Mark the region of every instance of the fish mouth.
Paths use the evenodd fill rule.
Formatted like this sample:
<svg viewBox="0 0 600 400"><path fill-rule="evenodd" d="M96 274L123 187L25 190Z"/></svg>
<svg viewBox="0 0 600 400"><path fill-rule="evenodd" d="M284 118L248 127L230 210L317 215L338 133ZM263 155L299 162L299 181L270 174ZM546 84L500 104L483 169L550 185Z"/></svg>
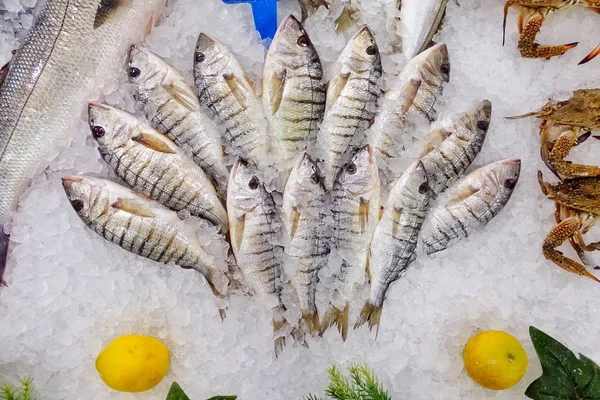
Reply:
<svg viewBox="0 0 600 400"><path fill-rule="evenodd" d="M88 105L88 110L92 110L94 108L98 108L106 111L110 110L110 107L104 104L96 102L89 102Z"/></svg>
<svg viewBox="0 0 600 400"><path fill-rule="evenodd" d="M211 47L216 43L214 39L203 33L200 33L200 34L197 41L196 48L197 49L207 49Z"/></svg>
<svg viewBox="0 0 600 400"><path fill-rule="evenodd" d="M521 159L515 158L512 158L504 160L502 162L503 165L510 165L514 164L520 166L521 166Z"/></svg>
<svg viewBox="0 0 600 400"><path fill-rule="evenodd" d="M63 183L70 183L83 182L84 179L82 177L76 176L65 176L61 178L61 179Z"/></svg>

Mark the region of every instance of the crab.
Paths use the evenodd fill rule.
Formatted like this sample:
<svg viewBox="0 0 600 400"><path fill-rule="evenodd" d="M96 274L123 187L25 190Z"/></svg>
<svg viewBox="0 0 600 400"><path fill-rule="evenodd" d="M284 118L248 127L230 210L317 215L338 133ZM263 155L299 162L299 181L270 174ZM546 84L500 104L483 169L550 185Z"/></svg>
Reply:
<svg viewBox="0 0 600 400"><path fill-rule="evenodd" d="M555 46L547 46L536 43L535 39L540 30L543 23L548 15L553 12L565 10L574 6L579 5L588 8L596 13L600 13L600 0L510 0L505 2L504 12L503 35L503 46L504 42L507 16L509 8L513 6L521 6L521 11L519 17L519 28L520 36L518 46L522 56L526 58L549 58L561 55L565 53L569 50L577 46L578 42ZM585 63L591 60L600 53L600 45L594 50L579 63L581 64Z"/></svg>

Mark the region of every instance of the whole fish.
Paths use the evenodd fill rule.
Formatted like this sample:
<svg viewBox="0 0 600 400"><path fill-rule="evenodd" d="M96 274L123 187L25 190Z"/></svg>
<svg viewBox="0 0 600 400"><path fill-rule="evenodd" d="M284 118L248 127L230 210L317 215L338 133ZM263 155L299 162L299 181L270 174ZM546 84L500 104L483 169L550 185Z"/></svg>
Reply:
<svg viewBox="0 0 600 400"><path fill-rule="evenodd" d="M446 44L438 44L423 52L411 60L402 71L395 81L394 85L383 97L379 111L369 131L369 142L373 147L379 157L385 160L392 158L398 158L401 154L410 137L406 132L407 124L410 119L409 111L414 111L425 116L430 122L436 119L435 103L442 93L444 84L449 81L450 65Z"/></svg>
<svg viewBox="0 0 600 400"><path fill-rule="evenodd" d="M15 209L20 196L37 170L42 167L46 156L67 139L73 122L79 115L84 106L84 100L98 92L105 79L117 70L126 48L134 42L140 40L152 25L166 0L122 0L116 1L94 0L46 0L26 37L10 63L10 68L0 90L0 279L4 270L8 243L8 234L3 227L7 222L9 212Z"/></svg>
<svg viewBox="0 0 600 400"><path fill-rule="evenodd" d="M400 9L400 19L402 22L402 51L407 59L411 59L420 53L428 47L439 28L445 12L448 0L403 0Z"/></svg>
<svg viewBox="0 0 600 400"><path fill-rule="evenodd" d="M428 211L429 203L429 191L426 171L420 161L416 161L409 167L398 181L392 187L381 218L376 228L370 250L370 261L369 266L371 282L369 297L361 312L355 328L367 322L371 329L375 326L379 327L382 308L388 288L406 269L416 258L416 249L419 232Z"/></svg>
<svg viewBox="0 0 600 400"><path fill-rule="evenodd" d="M225 272L211 263L212 257L206 253L194 232L189 230L175 212L168 209L157 202L111 181L83 176L62 177L63 186L71 205L86 225L105 239L128 251L165 264L173 263L182 267L194 269L203 274L215 295L221 296L225 294L228 282Z"/></svg>
<svg viewBox="0 0 600 400"><path fill-rule="evenodd" d="M432 211L431 215L423 231L422 243L428 255L445 249L454 241L468 236L477 228L485 225L501 211L509 200L518 181L520 173L521 159L507 159L487 165L472 172L454 188L451 189L453 193L445 202Z"/></svg>
<svg viewBox="0 0 600 400"><path fill-rule="evenodd" d="M325 87L322 81L323 73L320 59L305 30L295 17L290 15L281 24L272 42L265 60L262 81L262 100L267 120L271 128L273 153L277 155L279 165L286 179L298 155L316 140L317 125L322 121L325 105Z"/></svg>
<svg viewBox="0 0 600 400"><path fill-rule="evenodd" d="M196 45L194 71L195 83L200 101L226 128L224 141L231 146L232 153L248 162L260 165L264 162L264 157L268 152L269 146L268 139L267 124L261 103L254 91L252 82L231 52L222 44L204 34L200 34Z"/></svg>
<svg viewBox="0 0 600 400"><path fill-rule="evenodd" d="M473 161L481 149L488 130L491 118L492 105L487 99L476 104L459 116L458 121L449 126L436 130L430 134L430 140L425 154L420 158L428 175L429 186L433 197L437 196L449 187L461 177Z"/></svg>
<svg viewBox="0 0 600 400"><path fill-rule="evenodd" d="M371 147L367 145L359 150L347 164L337 180L331 193L331 207L333 218L333 238L332 243L341 258L341 268L336 280L336 288L333 294L331 302L321 324L321 333L336 323L344 341L347 336L349 308L349 303L356 289L363 284L368 263L369 250L375 229L379 220L380 206L380 181L377 163Z"/></svg>
<svg viewBox="0 0 600 400"><path fill-rule="evenodd" d="M278 220L277 210L272 196L265 188L257 176L257 172L253 166L239 160L233 166L230 177L227 202L230 227L231 246L238 265L250 287L256 294L267 301L272 308L274 333L277 333L288 324L284 317L286 309L282 299L283 281L283 258L276 243L279 238L278 234L280 227ZM276 355L285 344L285 337L276 337L275 342L275 349Z"/></svg>
<svg viewBox="0 0 600 400"><path fill-rule="evenodd" d="M326 189L330 190L342 168L347 161L347 155L352 153L356 147L351 145L363 142L363 134L375 114L378 99L381 93L379 86L379 79L382 73L382 67L379 51L374 37L368 28L364 27L355 34L343 50L336 63L338 71L328 85L325 114L322 126L317 136L317 149L322 151L323 164L322 169L324 176Z"/></svg>
<svg viewBox="0 0 600 400"><path fill-rule="evenodd" d="M283 223L290 242L286 243L285 251L292 263L296 275L292 281L297 291L302 317L301 325L307 333L314 333L319 331L319 319L315 296L317 283L320 281L318 275L323 266L327 264L328 247L322 220L325 192L316 163L304 152L299 158L288 179L283 196Z"/></svg>
<svg viewBox="0 0 600 400"><path fill-rule="evenodd" d="M227 232L228 226L227 213L208 177L201 168L194 163L167 137L155 130L145 122L123 111L102 104L90 103L88 112L90 129L99 146L99 152L117 176L127 183L136 191L144 194L176 211L186 210L192 215L205 218L220 228L221 232Z"/></svg>
<svg viewBox="0 0 600 400"><path fill-rule="evenodd" d="M221 198L225 199L229 172L224 162L220 133L218 127L205 113L201 106L195 93L180 73L146 48L133 45L130 50L128 75L136 90L135 98L145 105L144 110L149 121L154 127L168 136L184 151L190 154L195 163L199 165L210 177Z"/></svg>
<svg viewBox="0 0 600 400"><path fill-rule="evenodd" d="M301 8L301 19L303 23L312 15L317 11L319 7L323 6L328 9L330 4L325 0L298 0Z"/></svg>

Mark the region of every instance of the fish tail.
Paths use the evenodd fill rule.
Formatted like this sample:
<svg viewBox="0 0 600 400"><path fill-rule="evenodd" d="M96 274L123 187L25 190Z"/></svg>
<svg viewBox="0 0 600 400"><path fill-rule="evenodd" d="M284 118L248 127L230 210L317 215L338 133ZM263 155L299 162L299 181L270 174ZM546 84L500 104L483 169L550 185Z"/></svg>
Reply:
<svg viewBox="0 0 600 400"><path fill-rule="evenodd" d="M4 227L0 224L0 286L7 286L7 283L3 279L3 277L7 261L8 251L8 247L10 239L10 235L4 231Z"/></svg>
<svg viewBox="0 0 600 400"><path fill-rule="evenodd" d="M318 313L316 309L314 311L302 312L301 322L301 326L303 326L305 332L310 334L315 335L319 334L320 328L320 323Z"/></svg>
<svg viewBox="0 0 600 400"><path fill-rule="evenodd" d="M360 313L359 319L355 325L355 329L361 326L366 322L368 322L369 328L371 331L376 325L376 337L379 329L382 306L373 305L368 300Z"/></svg>
<svg viewBox="0 0 600 400"><path fill-rule="evenodd" d="M272 321L274 335L277 335L286 325L290 325L289 324L282 313L286 310L278 306L273 308L272 311L273 316ZM274 344L275 356L277 357L286 345L286 335L282 335L274 338Z"/></svg>
<svg viewBox="0 0 600 400"><path fill-rule="evenodd" d="M320 336L323 336L324 332L328 329L335 324L342 337L343 341L346 341L348 328L349 312L349 305L347 301L342 311L334 305L330 305L330 307L323 318L320 328Z"/></svg>

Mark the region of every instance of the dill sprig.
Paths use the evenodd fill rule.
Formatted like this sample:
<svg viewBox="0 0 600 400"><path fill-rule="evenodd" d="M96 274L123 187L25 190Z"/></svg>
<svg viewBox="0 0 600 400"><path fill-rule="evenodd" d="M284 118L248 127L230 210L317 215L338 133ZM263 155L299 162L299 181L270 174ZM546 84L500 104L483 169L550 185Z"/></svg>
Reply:
<svg viewBox="0 0 600 400"><path fill-rule="evenodd" d="M326 390L326 395L335 400L391 400L391 398L380 383L372 371L365 365L353 365L348 368L350 378L344 376L337 367L333 366L327 370L329 376L330 382ZM311 394L303 400L324 400Z"/></svg>
<svg viewBox="0 0 600 400"><path fill-rule="evenodd" d="M32 392L33 392L33 379L28 378L22 380L19 388L15 388L9 384L5 384L4 386L0 387L0 399L7 400L34 400Z"/></svg>

